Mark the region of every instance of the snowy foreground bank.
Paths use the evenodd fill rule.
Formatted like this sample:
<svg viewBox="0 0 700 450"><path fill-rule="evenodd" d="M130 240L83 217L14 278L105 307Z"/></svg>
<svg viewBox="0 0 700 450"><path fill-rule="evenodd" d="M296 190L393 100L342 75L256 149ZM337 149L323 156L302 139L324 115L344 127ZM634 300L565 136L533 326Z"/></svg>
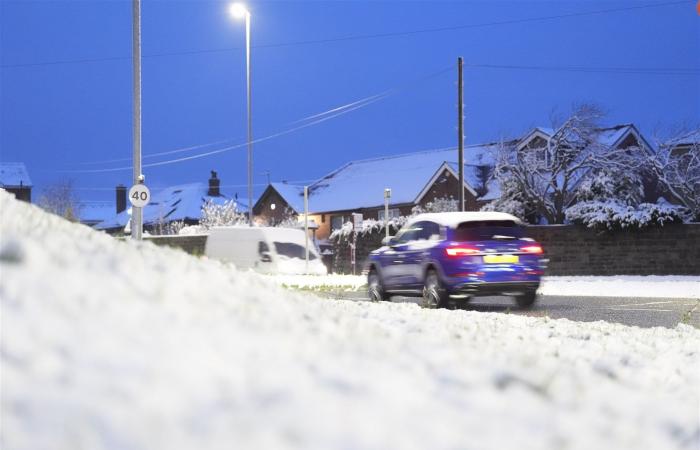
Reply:
<svg viewBox="0 0 700 450"><path fill-rule="evenodd" d="M1 423L0 447L4 449L343 449L697 449L700 439L700 331L689 327L642 329L601 322L587 323L465 311L423 310L412 304L327 301L285 290L256 275L239 273L230 267L145 243L119 242L106 235L49 216L0 192Z"/></svg>
<svg viewBox="0 0 700 450"><path fill-rule="evenodd" d="M565 296L655 298L679 298L700 299L700 276L545 276L538 292L540 295L555 296ZM350 291L366 290L366 277L359 275L343 275L331 274L326 276L306 275L294 275L268 276L270 280L286 287L308 290L329 290L338 289Z"/></svg>

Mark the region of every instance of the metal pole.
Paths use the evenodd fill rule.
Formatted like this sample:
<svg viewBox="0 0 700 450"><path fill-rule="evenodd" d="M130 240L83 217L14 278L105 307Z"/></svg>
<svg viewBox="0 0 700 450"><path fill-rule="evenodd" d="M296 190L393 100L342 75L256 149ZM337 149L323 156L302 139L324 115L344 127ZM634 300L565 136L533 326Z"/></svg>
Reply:
<svg viewBox="0 0 700 450"><path fill-rule="evenodd" d="M389 188L385 188L384 192L385 208L385 218L384 222L385 228L385 236L388 240L390 234L389 231L389 219L388 215L389 209L389 198L391 194L391 190Z"/></svg>
<svg viewBox="0 0 700 450"><path fill-rule="evenodd" d="M140 0L132 0L132 47L133 69L133 180L133 185L143 182L141 159L141 35L140 12ZM142 208L132 206L131 233L132 239L141 240L142 236L143 223Z"/></svg>
<svg viewBox="0 0 700 450"><path fill-rule="evenodd" d="M464 186L464 141L463 118L463 58L459 56L458 61L458 150L459 194L458 198L459 206L459 211L465 211Z"/></svg>
<svg viewBox="0 0 700 450"><path fill-rule="evenodd" d="M252 92L251 85L251 44L250 27L251 15L247 11L245 17L246 39L246 68L247 90L247 116L248 122L247 126L248 154L248 196L249 218L249 225L253 226L253 169L252 130L252 101L251 96Z"/></svg>
<svg viewBox="0 0 700 450"><path fill-rule="evenodd" d="M308 273L309 255L309 247L308 224L308 186L304 186L304 203L305 237L305 273L309 274Z"/></svg>

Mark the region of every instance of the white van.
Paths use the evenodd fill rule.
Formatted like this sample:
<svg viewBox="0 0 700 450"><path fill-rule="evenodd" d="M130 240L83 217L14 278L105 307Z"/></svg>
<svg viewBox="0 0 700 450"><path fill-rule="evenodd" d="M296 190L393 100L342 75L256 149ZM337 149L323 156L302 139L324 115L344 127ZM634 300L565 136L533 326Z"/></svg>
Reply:
<svg viewBox="0 0 700 450"><path fill-rule="evenodd" d="M309 253L308 272L306 267L305 252L305 235L303 230L289 228L237 226L233 227L216 227L212 228L206 242L205 251L205 256L233 263L238 269L251 269L264 273L291 274L301 274L306 273L320 275L325 275L327 270L311 240L309 240Z"/></svg>

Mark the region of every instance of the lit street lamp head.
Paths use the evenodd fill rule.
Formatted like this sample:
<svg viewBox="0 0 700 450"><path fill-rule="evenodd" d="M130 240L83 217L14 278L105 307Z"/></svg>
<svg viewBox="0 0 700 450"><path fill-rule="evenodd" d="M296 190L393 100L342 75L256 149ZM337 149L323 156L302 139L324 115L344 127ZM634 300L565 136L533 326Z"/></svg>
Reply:
<svg viewBox="0 0 700 450"><path fill-rule="evenodd" d="M248 10L244 4L242 3L234 3L229 6L229 13L235 18L240 19L244 18L248 15L250 14Z"/></svg>

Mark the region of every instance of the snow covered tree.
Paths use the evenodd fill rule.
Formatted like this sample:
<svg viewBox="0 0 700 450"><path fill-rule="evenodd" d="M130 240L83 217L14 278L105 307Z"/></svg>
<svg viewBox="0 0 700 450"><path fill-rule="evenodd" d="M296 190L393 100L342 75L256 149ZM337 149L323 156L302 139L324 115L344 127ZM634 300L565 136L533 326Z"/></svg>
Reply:
<svg viewBox="0 0 700 450"><path fill-rule="evenodd" d="M503 204L518 202L525 206L534 208L535 214L545 218L549 224L564 223L566 209L579 200L578 188L585 177L596 174L596 170L603 170L615 173L637 169L641 165L637 147L623 149L613 148L601 142L599 120L604 116L598 107L585 104L574 108L571 116L561 124L543 146L534 148L526 147L519 150L503 143L497 153L497 161L495 175L501 185L503 197L497 201Z"/></svg>
<svg viewBox="0 0 700 450"><path fill-rule="evenodd" d="M426 213L447 212L458 211L458 201L452 197L439 197L430 202L427 202L424 206L418 205L412 208L412 215Z"/></svg>
<svg viewBox="0 0 700 450"><path fill-rule="evenodd" d="M480 209L483 211L493 211L509 213L517 217L526 222L533 223L537 223L537 211L535 205L524 197L518 187L518 183L513 179L506 178L501 181L501 196L495 200L485 205Z"/></svg>
<svg viewBox="0 0 700 450"><path fill-rule="evenodd" d="M247 216L244 214L238 211L237 204L232 200L225 201L223 204L219 204L215 203L208 199L202 207L202 216L199 224L205 229L208 229L215 226L229 226L243 224L247 223Z"/></svg>
<svg viewBox="0 0 700 450"><path fill-rule="evenodd" d="M57 182L46 187L39 199L38 205L47 211L62 217L70 221L75 222L79 221L80 209L80 204L75 193L72 180L65 180Z"/></svg>
<svg viewBox="0 0 700 450"><path fill-rule="evenodd" d="M656 152L649 156L648 167L658 180L660 187L674 199L689 210L694 220L700 220L700 129L688 133L660 144Z"/></svg>

